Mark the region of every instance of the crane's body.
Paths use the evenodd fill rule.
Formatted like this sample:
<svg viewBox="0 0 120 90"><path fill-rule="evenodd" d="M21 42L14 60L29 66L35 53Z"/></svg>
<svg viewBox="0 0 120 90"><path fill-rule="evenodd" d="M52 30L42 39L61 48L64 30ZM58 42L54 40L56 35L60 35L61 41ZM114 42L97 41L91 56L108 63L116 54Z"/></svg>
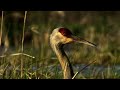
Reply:
<svg viewBox="0 0 120 90"><path fill-rule="evenodd" d="M62 68L63 72L64 79L72 79L72 78L74 75L73 69L71 64L68 58L63 49L63 47L65 44L75 42L82 43L96 47L96 45L92 43L81 38L79 38L75 36L73 36L73 35L69 29L63 27L59 27L59 28L54 29L51 35L50 36L50 43L52 48L56 55L57 56Z"/></svg>

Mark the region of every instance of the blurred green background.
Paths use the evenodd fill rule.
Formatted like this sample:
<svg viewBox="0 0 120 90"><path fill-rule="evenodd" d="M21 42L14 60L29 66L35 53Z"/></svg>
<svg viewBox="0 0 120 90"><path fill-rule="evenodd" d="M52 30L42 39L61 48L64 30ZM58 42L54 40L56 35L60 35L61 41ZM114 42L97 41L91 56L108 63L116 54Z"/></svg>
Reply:
<svg viewBox="0 0 120 90"><path fill-rule="evenodd" d="M85 38L85 39L94 43L97 44L101 51L100 53L98 52L93 48L82 44L78 44L74 43L75 44L69 44L64 46L65 51L73 65L78 64L86 64L90 62L90 61L97 60L97 62L95 62L95 65L101 65L105 66L112 65L116 65L120 64L120 11L27 11L27 15L25 25L25 30L24 35L25 33L24 42L24 52L33 56L37 58L33 59L23 56L22 58L26 69L32 65L39 67L43 65L47 66L56 64L59 65L57 58L53 52L50 46L49 41L49 35L51 34L52 30L58 27L65 27L69 29L74 35ZM21 44L22 38L23 28L24 16L25 12L23 11L4 11L3 23L2 34L2 42L7 49L8 47L8 51L5 52L8 54L20 52L21 48ZM1 65L5 62L9 63L15 67L20 65L20 56L16 56L14 57L8 57L2 58Z"/></svg>

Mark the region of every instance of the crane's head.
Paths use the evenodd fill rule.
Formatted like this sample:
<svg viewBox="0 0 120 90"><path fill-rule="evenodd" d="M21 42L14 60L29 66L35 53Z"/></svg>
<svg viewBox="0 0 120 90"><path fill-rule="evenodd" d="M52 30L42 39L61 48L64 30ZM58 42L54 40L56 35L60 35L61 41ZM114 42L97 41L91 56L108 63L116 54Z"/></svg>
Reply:
<svg viewBox="0 0 120 90"><path fill-rule="evenodd" d="M96 45L82 38L80 38L76 36L73 35L69 29L62 27L54 29L51 35L50 36L50 43L53 44L63 44L63 45L68 43L75 42L86 44L91 46L96 47Z"/></svg>

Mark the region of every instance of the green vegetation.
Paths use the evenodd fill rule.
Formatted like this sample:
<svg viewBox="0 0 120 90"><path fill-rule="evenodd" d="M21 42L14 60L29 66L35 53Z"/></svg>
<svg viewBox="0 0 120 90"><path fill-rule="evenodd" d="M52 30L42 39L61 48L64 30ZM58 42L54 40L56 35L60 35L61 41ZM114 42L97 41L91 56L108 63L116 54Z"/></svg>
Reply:
<svg viewBox="0 0 120 90"><path fill-rule="evenodd" d="M81 66L82 64L86 65L95 60L97 60L97 61L89 66L81 72L79 74L76 78L79 79L91 79L120 78L120 74L119 70L116 70L116 65L119 66L120 64L120 21L119 12L80 12L82 13L76 12L68 12L65 14L69 16L69 18L65 19L67 21L60 21L61 19L51 17L47 16L49 12L31 12L33 11L29 12L28 11L26 24L25 28L25 32L30 26L35 25L39 26L38 27L39 37L40 40L39 47L35 48L33 42L26 45L24 45L24 53L35 57L36 58L32 58L28 56L24 55L13 55L12 57L12 54L19 53L21 50L21 44L17 45L19 46L11 50L11 45L8 50L5 54L7 56L3 57L0 57L0 78L3 79L59 79L63 78L61 68L56 56L55 55L52 50L49 43L49 36L53 29L60 26L66 27L70 29L73 33L74 34L78 36L83 37L87 40L88 40L97 44L100 50L100 52L93 48L92 47L81 44L77 44L77 43L65 45L65 47L64 48L74 68L74 72L80 71L78 70L83 68L77 68L77 66ZM52 19L53 18L54 19L48 21L48 17ZM78 15L78 19L74 19L77 17ZM4 28L3 30L3 35L4 33ZM71 13L71 17L70 19L70 15ZM22 66L22 70L21 72L21 68ZM21 73L22 71L22 75L21 77ZM73 15L76 14L76 16Z"/></svg>

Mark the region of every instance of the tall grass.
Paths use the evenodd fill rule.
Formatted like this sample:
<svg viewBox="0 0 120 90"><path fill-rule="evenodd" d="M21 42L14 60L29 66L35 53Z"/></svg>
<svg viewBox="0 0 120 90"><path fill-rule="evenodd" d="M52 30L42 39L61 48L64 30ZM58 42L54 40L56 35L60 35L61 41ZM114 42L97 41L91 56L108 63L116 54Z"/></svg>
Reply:
<svg viewBox="0 0 120 90"><path fill-rule="evenodd" d="M2 33L3 29L2 31L3 27L3 15L4 11L2 11L2 15L1 22L1 26L0 37L0 46L2 42L1 43L2 39Z"/></svg>
<svg viewBox="0 0 120 90"><path fill-rule="evenodd" d="M87 78L93 79L97 78L98 79L103 78L101 79L108 78L120 78L119 72L117 71L115 66L120 64L120 43L119 38L120 34L119 29L120 29L119 22L115 21L110 23L111 22L106 22L103 16L99 17L99 21L95 23L86 24L72 23L55 23L49 22L46 24L42 22L36 25L39 27L38 32L40 33L39 37L40 39L40 43L39 48L35 49L32 44L34 43L29 43L30 47L26 46L27 47L22 46L24 45L24 33L27 27L26 20L28 14L26 10L25 12L24 20L23 33L21 49L21 53L15 52L18 50L7 51L7 52L6 56L2 57L0 57L0 78L5 79L54 79L58 79L62 78L62 73L60 65L58 60L51 48L49 42L49 36L53 29L57 27L62 26L69 28L73 33L74 34L78 36L83 37L88 40L97 44L102 52L96 52L98 51L93 48L82 44L77 44L77 43L65 45L64 48L74 68L75 73L83 69L82 64L86 65L95 60L96 60L96 62L86 68L75 77L78 79L89 79ZM4 21L1 21L1 29L3 25L2 22ZM100 66L100 68L96 67Z"/></svg>
<svg viewBox="0 0 120 90"><path fill-rule="evenodd" d="M23 26L23 30L22 43L21 52L24 53L24 38L25 26L26 21L27 11L25 11L24 22ZM21 79L23 76L23 59L21 57Z"/></svg>

